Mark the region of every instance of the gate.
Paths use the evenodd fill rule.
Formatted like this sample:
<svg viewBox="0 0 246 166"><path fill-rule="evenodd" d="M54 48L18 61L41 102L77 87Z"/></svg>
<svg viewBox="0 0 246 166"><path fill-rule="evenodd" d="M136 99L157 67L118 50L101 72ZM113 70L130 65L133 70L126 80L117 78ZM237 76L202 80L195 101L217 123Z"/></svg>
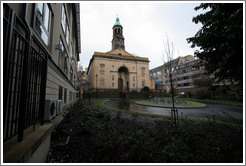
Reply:
<svg viewBox="0 0 246 166"><path fill-rule="evenodd" d="M27 25L22 22L8 6L4 4L3 26L4 28L4 54L3 58L4 66L3 64L4 82L3 107L3 142L18 134L18 142L23 141L23 132L27 127L33 126L33 130L35 130L35 125L39 123L43 124L43 120L45 99L45 94L47 71L47 55L30 31Z"/></svg>

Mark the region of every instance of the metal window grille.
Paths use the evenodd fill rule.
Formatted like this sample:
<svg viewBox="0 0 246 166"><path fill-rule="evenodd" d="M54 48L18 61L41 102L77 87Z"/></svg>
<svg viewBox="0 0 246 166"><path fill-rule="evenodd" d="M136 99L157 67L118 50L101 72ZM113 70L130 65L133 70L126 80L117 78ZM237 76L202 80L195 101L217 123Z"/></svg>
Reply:
<svg viewBox="0 0 246 166"><path fill-rule="evenodd" d="M3 9L7 12L4 17L4 38L6 39L4 42L4 97L3 116L4 124L3 137L4 141L9 139L18 134L18 140L19 142L23 140L23 133L25 129L31 126L35 129L35 124L43 122L45 95L45 91L47 72L47 55L32 35L28 27L19 20L11 9L6 4Z"/></svg>

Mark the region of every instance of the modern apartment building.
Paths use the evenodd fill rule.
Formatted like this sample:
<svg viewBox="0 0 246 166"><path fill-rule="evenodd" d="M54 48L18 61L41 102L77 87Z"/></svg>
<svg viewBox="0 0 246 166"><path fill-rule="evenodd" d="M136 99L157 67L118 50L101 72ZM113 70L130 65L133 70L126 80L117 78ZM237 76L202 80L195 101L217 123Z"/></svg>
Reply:
<svg viewBox="0 0 246 166"><path fill-rule="evenodd" d="M178 69L177 70L177 85L176 89L178 90L180 94L184 94L191 89L196 87L194 83L194 80L199 79L201 79L205 77L205 71L204 66L199 66L199 63L200 59L193 59L195 60L185 62L179 65Z"/></svg>
<svg viewBox="0 0 246 166"><path fill-rule="evenodd" d="M156 89L163 89L169 91L170 89L170 82L169 73L172 72L173 85L175 89L178 85L177 82L177 78L178 74L177 71L179 67L179 65L184 63L190 61L194 60L194 57L192 55L188 55L184 57L179 57L170 61L171 62L166 62L165 64L150 70L150 77L154 79L155 79L156 84L155 82Z"/></svg>
<svg viewBox="0 0 246 166"><path fill-rule="evenodd" d="M150 76L153 80L154 78L155 84L155 89L162 89L163 87L163 65L159 66L155 68L150 70Z"/></svg>
<svg viewBox="0 0 246 166"><path fill-rule="evenodd" d="M29 135L38 131L40 126L45 126L47 118L46 119L47 110L58 108L57 101L59 100L64 106L77 100L78 94L77 69L77 64L79 60L79 54L81 50L80 41L80 5L73 3L3 3L3 14L2 18L3 28L3 81L4 85L3 90L4 99L3 106L3 138L5 150L8 149L5 154L9 154L4 156L4 162L29 162L30 156L28 158L25 154L19 153L19 156L10 160L9 155L15 150L13 145L13 149L9 148L9 142L20 142L27 139L26 131L32 131ZM50 138L50 134L42 136L42 140L37 140L39 143ZM31 150L34 154L35 148ZM50 108L47 103L51 103ZM38 148L37 143L34 147ZM49 129L44 131L51 131Z"/></svg>

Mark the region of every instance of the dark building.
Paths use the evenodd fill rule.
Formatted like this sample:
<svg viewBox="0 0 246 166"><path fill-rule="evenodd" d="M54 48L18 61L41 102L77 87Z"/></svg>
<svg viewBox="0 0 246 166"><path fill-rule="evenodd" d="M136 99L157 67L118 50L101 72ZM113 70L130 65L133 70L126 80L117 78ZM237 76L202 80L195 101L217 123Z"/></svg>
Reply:
<svg viewBox="0 0 246 166"><path fill-rule="evenodd" d="M43 162L48 152L51 132L59 118L55 118L61 111L64 106L76 101L78 96L77 77L77 64L79 60L79 54L81 50L80 41L80 4L70 3L3 3L3 14L2 18L3 28L3 71L4 75L3 86L4 95L3 104L3 138L4 146L3 162ZM32 135L36 135L31 139Z"/></svg>

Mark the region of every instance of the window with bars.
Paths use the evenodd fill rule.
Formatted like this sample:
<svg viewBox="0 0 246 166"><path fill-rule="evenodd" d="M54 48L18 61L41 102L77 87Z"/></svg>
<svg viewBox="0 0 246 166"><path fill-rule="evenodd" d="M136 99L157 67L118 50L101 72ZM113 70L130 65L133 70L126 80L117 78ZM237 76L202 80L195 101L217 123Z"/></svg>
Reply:
<svg viewBox="0 0 246 166"><path fill-rule="evenodd" d="M4 32L10 32L3 34L5 40L3 41L4 45L3 53L4 63L3 65L4 69L4 85L3 92L4 90L3 107L3 141L6 141L15 136L18 135L17 141L20 142L23 140L24 130L33 125L33 130L35 130L35 125L39 123L43 125L43 119L45 100L45 91L42 90L46 88L47 66L47 55L43 46L32 34L25 24L19 19L11 8L9 8L7 4L4 4L3 24ZM40 6L42 17L44 17L44 7L42 3ZM34 30L36 33L35 24L36 10L34 13ZM33 7L37 7L37 4L33 4Z"/></svg>

